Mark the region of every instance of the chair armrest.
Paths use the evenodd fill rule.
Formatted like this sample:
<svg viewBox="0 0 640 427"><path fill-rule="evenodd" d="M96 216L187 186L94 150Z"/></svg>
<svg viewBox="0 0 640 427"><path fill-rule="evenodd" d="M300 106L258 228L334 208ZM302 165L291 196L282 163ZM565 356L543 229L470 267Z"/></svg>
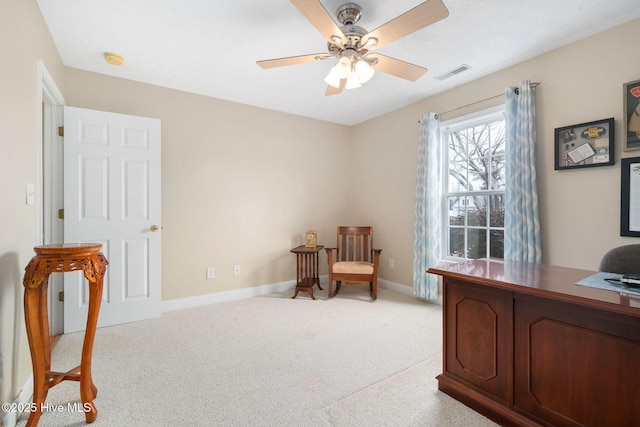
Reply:
<svg viewBox="0 0 640 427"><path fill-rule="evenodd" d="M382 249L371 249L374 267L376 270L379 262L380 253L382 252Z"/></svg>
<svg viewBox="0 0 640 427"><path fill-rule="evenodd" d="M337 248L334 248L326 247L325 250L327 257L329 267L330 266L333 264L333 253L334 249L337 253Z"/></svg>

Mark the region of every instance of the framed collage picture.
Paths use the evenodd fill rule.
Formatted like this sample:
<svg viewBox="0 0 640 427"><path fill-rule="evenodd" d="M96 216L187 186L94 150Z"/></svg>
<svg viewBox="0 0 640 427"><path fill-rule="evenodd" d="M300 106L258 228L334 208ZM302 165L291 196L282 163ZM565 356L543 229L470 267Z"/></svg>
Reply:
<svg viewBox="0 0 640 427"><path fill-rule="evenodd" d="M554 129L555 170L570 169L610 165L614 165L614 118L600 120Z"/></svg>

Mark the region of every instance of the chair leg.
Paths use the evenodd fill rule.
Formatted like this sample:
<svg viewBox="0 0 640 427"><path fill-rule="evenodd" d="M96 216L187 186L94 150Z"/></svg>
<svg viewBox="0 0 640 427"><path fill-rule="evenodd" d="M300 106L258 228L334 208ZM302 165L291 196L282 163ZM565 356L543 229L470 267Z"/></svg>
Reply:
<svg viewBox="0 0 640 427"><path fill-rule="evenodd" d="M370 287L371 296L373 301L375 301L377 298L377 282L375 281L369 283Z"/></svg>
<svg viewBox="0 0 640 427"><path fill-rule="evenodd" d="M329 297L331 298L335 296L339 292L341 284L341 281L336 281L336 288L334 292L331 292L331 287L329 287Z"/></svg>

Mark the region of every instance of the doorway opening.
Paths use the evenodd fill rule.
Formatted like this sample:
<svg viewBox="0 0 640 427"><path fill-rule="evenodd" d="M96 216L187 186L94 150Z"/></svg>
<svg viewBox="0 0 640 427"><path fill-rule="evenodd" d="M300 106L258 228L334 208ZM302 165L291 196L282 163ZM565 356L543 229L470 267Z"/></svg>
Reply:
<svg viewBox="0 0 640 427"><path fill-rule="evenodd" d="M63 125L63 109L65 100L43 62L41 60L38 67L40 87L39 93L41 109L39 120L39 133L41 140L39 146L39 184L40 204L41 208L39 212L39 244L49 244L62 243L64 234L62 217L63 201L63 141L57 130ZM56 274L50 276L48 287L49 321L51 335L53 339L63 333L64 327L64 306L59 297L64 288L63 275Z"/></svg>

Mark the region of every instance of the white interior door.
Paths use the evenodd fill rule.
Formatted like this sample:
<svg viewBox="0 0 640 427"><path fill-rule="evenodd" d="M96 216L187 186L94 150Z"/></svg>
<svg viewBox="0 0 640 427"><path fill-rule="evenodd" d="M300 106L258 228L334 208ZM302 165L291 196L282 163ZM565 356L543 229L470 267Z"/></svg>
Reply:
<svg viewBox="0 0 640 427"><path fill-rule="evenodd" d="M99 327L141 320L159 316L161 296L161 233L160 120L70 107L64 107L65 132L64 139L64 239L66 243L94 242L103 244L102 252L109 262L104 281L104 289L98 324ZM88 306L88 283L80 271L65 274L64 333L85 330Z"/></svg>

